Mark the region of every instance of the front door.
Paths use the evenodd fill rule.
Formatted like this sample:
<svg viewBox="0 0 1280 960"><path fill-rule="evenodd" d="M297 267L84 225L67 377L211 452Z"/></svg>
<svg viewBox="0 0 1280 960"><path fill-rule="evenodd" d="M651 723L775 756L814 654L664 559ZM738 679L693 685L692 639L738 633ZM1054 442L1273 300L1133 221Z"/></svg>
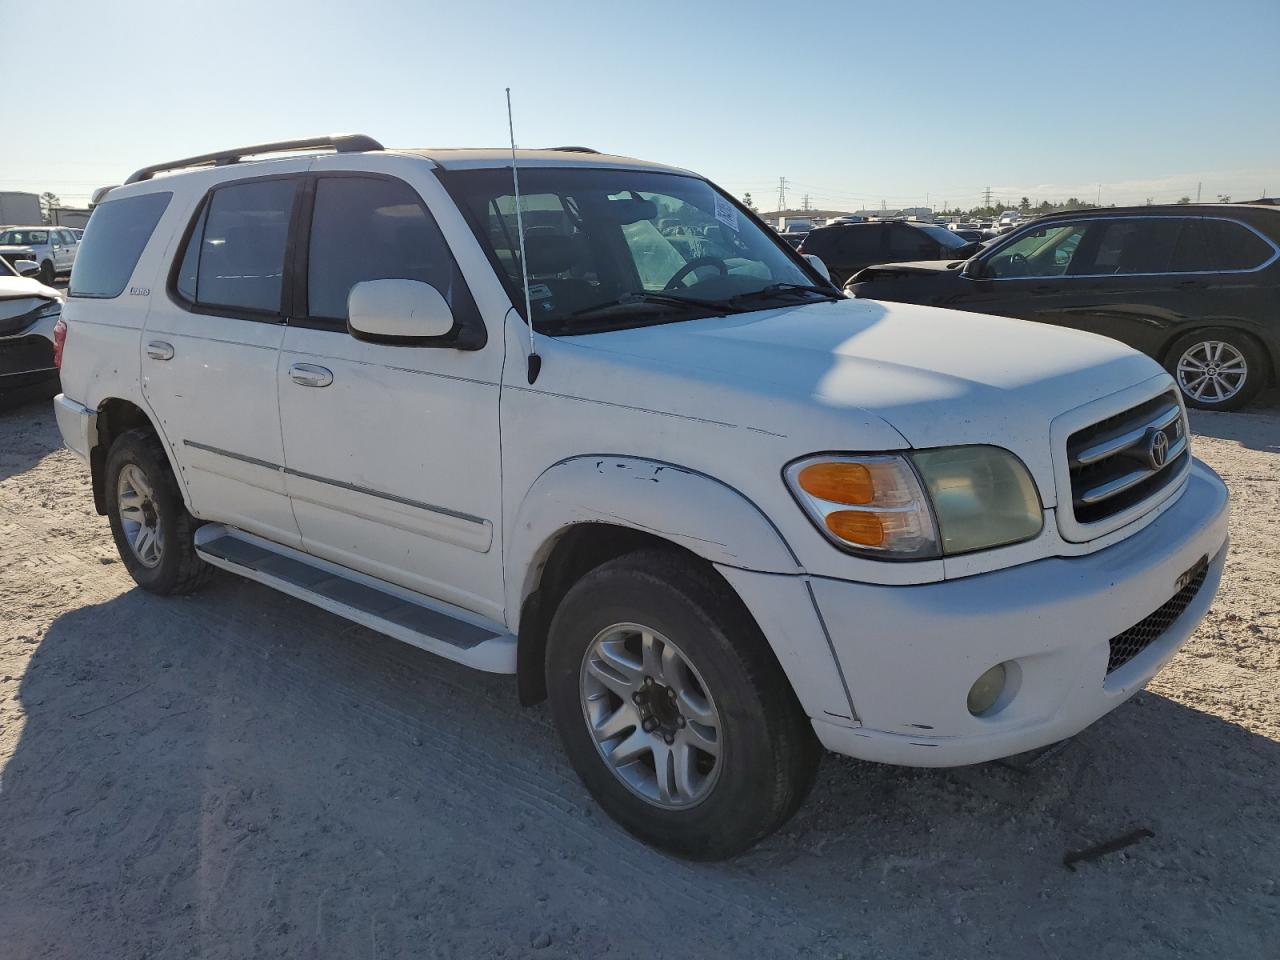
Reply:
<svg viewBox="0 0 1280 960"><path fill-rule="evenodd" d="M484 341L482 320L469 288L424 197L443 210L444 191L425 169L405 180L374 173L317 172L309 183L307 208L300 221L294 311L284 335L278 381L288 491L307 552L501 621L504 614L501 554L499 400L503 345L500 335ZM432 283L444 296L456 316L455 333L431 342L408 345L357 341L347 329L347 297L356 282L392 278Z"/></svg>
<svg viewBox="0 0 1280 960"><path fill-rule="evenodd" d="M299 546L300 538L284 486L282 444L276 386L276 369L282 337L285 253L293 209L303 181L296 175L242 180L216 186L201 203L176 255L180 265L169 297L156 290L142 339L142 389L179 461L194 514L199 517L229 523L287 545ZM276 169L302 171L309 161L280 161Z"/></svg>

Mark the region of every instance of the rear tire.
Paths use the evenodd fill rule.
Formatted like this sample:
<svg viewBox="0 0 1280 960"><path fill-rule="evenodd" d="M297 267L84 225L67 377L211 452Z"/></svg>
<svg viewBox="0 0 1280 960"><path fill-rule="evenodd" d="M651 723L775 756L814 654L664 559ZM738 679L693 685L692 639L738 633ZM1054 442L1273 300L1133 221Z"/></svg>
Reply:
<svg viewBox="0 0 1280 960"><path fill-rule="evenodd" d="M1247 335L1229 329L1207 329L1186 335L1175 342L1166 356L1166 367L1177 383L1187 406L1198 409L1224 411L1239 409L1251 401L1263 387L1268 367L1265 356L1254 340Z"/></svg>
<svg viewBox="0 0 1280 960"><path fill-rule="evenodd" d="M822 748L764 636L728 586L707 565L674 551L648 548L611 561L588 573L570 590L554 615L549 634L546 674L550 708L570 761L589 791L613 818L638 838L685 858L704 860L722 859L743 851L781 826L800 806L813 784Z"/></svg>
<svg viewBox="0 0 1280 960"><path fill-rule="evenodd" d="M208 580L214 569L194 552L194 533L200 524L187 510L161 443L154 433L143 427L122 433L113 443L108 453L105 469L105 493L110 527L122 561L138 585L151 592L164 595L186 593L196 589Z"/></svg>

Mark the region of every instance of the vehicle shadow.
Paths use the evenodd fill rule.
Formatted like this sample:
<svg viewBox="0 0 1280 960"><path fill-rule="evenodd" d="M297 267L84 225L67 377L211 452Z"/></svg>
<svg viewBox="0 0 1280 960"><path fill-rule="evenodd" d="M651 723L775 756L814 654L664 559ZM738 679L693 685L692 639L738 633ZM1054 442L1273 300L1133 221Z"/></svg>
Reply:
<svg viewBox="0 0 1280 960"><path fill-rule="evenodd" d="M1217 413L1197 410L1188 410L1192 432L1220 439L1234 441L1250 449L1273 453L1280 453L1280 389L1262 394L1250 405L1238 411Z"/></svg>
<svg viewBox="0 0 1280 960"><path fill-rule="evenodd" d="M4 433L5 441L0 447L0 480L25 472L49 454L61 449L60 435L56 425L51 399L44 397L30 400L0 402L0 430Z"/></svg>
<svg viewBox="0 0 1280 960"><path fill-rule="evenodd" d="M0 921L7 957L141 956L440 957L523 956L550 942L546 956L995 956L1026 957L1263 956L1280 928L1276 881L1280 744L1160 696L1144 693L1048 759L1021 771L996 764L950 771L898 769L827 757L809 802L780 833L728 864L687 864L633 841L597 809L568 767L544 709L520 710L512 679L474 673L249 583L223 576L195 597L162 599L134 590L57 617L43 637L8 637L9 643L39 643L3 717L20 719L0 736L14 746L0 777ZM1061 856L1141 826L1156 836L1069 873Z"/></svg>

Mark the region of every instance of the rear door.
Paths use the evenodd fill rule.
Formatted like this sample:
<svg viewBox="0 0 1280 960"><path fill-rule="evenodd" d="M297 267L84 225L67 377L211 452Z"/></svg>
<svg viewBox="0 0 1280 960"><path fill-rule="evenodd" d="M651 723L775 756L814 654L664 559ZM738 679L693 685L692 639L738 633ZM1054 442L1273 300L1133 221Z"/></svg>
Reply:
<svg viewBox="0 0 1280 960"><path fill-rule="evenodd" d="M887 224L853 224L841 230L835 248L834 258L836 266L831 268L832 278L837 285L841 285L850 277L867 266L889 261Z"/></svg>
<svg viewBox="0 0 1280 960"><path fill-rule="evenodd" d="M193 510L198 517L226 522L290 546L299 546L300 538L284 485L284 459L276 385L276 372L288 294L284 280L290 229L309 159L274 162L278 175L217 183L193 210L188 229L176 245L167 296L155 295L143 337L143 390L181 464Z"/></svg>
<svg viewBox="0 0 1280 960"><path fill-rule="evenodd" d="M404 171L404 178L387 176L375 161L341 157L318 159L299 229L299 277L294 313L285 332L278 382L288 489L307 552L501 621L503 614L499 410L503 338L487 338L476 303L451 250L451 243L476 241L428 167ZM437 287L455 314L455 334L416 343L375 343L355 339L347 329L347 298L352 286L361 281L392 278L423 281ZM327 162L349 169L323 173ZM367 172L350 170L367 163Z"/></svg>

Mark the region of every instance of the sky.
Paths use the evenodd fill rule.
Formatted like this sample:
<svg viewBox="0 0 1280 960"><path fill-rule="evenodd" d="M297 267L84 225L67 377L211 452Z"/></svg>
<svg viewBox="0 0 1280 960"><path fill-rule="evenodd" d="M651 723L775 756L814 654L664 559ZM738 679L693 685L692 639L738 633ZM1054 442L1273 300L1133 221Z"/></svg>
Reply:
<svg viewBox="0 0 1280 960"><path fill-rule="evenodd" d="M0 126L0 190L52 191L71 206L147 164L233 146L334 132L365 132L388 146L487 146L507 143L504 86L512 87L517 143L525 147L577 144L691 168L764 209L775 209L780 176L788 178L787 205L837 208L976 205L988 186L1000 201L1099 199L1104 203L1173 202L1183 195L1245 199L1280 191L1280 0L983 2L770 2L563 0L420 2L56 0L32 22L30 0L0 0L0 61L7 65L5 120Z"/></svg>

